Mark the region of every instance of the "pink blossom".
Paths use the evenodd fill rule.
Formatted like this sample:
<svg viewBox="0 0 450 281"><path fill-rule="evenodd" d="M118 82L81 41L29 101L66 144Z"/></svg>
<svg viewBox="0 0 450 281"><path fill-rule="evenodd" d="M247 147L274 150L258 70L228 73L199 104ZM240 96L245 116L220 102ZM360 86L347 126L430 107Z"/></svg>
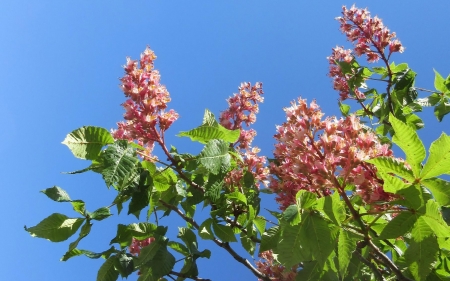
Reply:
<svg viewBox="0 0 450 281"><path fill-rule="evenodd" d="M264 274L269 277L273 281L294 281L297 274L296 269L299 266L293 266L290 270L286 270L286 268L274 260L272 251L266 251L258 254L261 260L256 262L256 266L260 272Z"/></svg>
<svg viewBox="0 0 450 281"><path fill-rule="evenodd" d="M113 131L113 136L117 139L125 139L131 141L136 141L143 146L148 159L154 159L154 156L151 155L155 142L161 142L162 134L170 127L172 123L178 119L178 114L172 109L166 112L167 104L170 100L170 96L165 86L160 84L160 75L158 71L154 69L153 61L157 58L154 52L147 47L141 55L139 62L127 58L127 62L124 68L125 72L125 76L120 79L121 83L120 87L128 99L121 105L125 108L124 118L127 122L121 122L117 123L118 129Z"/></svg>
<svg viewBox="0 0 450 281"><path fill-rule="evenodd" d="M129 252L134 255L139 256L142 248L147 246L151 244L154 240L155 242L155 238L151 237L143 240L138 240L134 238L132 238L132 242L130 246L129 247Z"/></svg>
<svg viewBox="0 0 450 281"><path fill-rule="evenodd" d="M356 187L356 191L366 203L391 201L394 195L382 191L383 181L376 176L376 168L364 161L381 156L392 157L392 152L386 144L382 144L373 132L363 129L362 125L357 117L352 115L344 119L338 119L332 116L322 120L323 113L314 101L308 106L305 100L299 98L297 102L293 102L290 107L284 109L288 120L277 128L276 141L274 155L277 163L272 163L270 167L271 174L269 187L277 194L277 200L282 210L295 202L295 195L300 190L306 190L316 193L319 197L329 195L337 188L338 178L346 184L351 184Z"/></svg>
<svg viewBox="0 0 450 281"><path fill-rule="evenodd" d="M381 19L376 16L372 18L369 11L366 9L361 9L357 8L353 5L349 10L346 6L343 6L342 17L335 18L340 22L340 29L347 37L347 39L355 44L355 52L358 57L366 53L369 62L375 62L380 58L385 55L385 50L388 45L389 47L388 57L395 52L403 52L404 49L399 40L395 39L396 35L395 32L391 32L382 22Z"/></svg>

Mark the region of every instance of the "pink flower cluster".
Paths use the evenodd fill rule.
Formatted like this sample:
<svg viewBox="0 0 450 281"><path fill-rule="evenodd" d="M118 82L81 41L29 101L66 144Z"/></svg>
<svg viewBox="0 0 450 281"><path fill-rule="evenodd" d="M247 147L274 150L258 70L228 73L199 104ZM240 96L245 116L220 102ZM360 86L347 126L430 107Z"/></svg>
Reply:
<svg viewBox="0 0 450 281"><path fill-rule="evenodd" d="M146 148L146 154L150 157L155 142L160 142L163 134L171 125L174 121L178 119L178 114L173 110L165 111L167 107L167 103L171 100L168 92L165 86L160 84L160 75L158 71L154 69L153 61L157 58L154 52L147 47L141 55L140 62L127 58L127 63L124 67L125 71L125 75L121 80L121 88L128 99L122 104L126 111L124 115L125 122L119 122L117 130L113 131L113 136L117 139L124 139L132 141L136 140L138 143Z"/></svg>
<svg viewBox="0 0 450 281"><path fill-rule="evenodd" d="M348 40L354 44L354 49L344 49L338 46L332 49L332 55L327 58L330 65L328 76L333 77L333 88L339 92L341 100L349 99L350 89L347 82L357 73L350 73L344 74L337 62L342 62L351 63L355 53L357 57L366 54L368 62L377 62L380 58L387 64L392 53L397 52L403 53L404 48L398 39L395 39L396 35L395 32L391 32L386 28L378 17L371 18L367 9L359 9L353 6L348 10L344 5L342 15L344 16L336 18L340 23L340 28L342 32L346 34ZM352 97L361 100L365 99L365 95L357 88L353 90ZM388 53L386 57L386 49L388 46Z"/></svg>
<svg viewBox="0 0 450 281"><path fill-rule="evenodd" d="M367 9L358 9L353 5L349 10L343 5L342 17L337 18L340 24L340 30L346 34L348 40L355 45L354 51L357 56L366 54L368 62L375 62L385 55L385 50L387 46L389 51L388 57L395 52L403 52L404 48L398 39L395 39L396 35L394 31L391 33L389 29L383 25L381 19L376 16L372 18ZM372 46L376 49L371 49Z"/></svg>
<svg viewBox="0 0 450 281"><path fill-rule="evenodd" d="M240 149L244 149L248 148L256 135L256 133L253 129L247 130L242 130L242 123L245 123L247 127L256 122L256 115L259 111L258 102L263 102L264 98L262 96L263 94L262 83L257 83L253 86L248 82L246 83L242 83L239 88L239 94L235 94L227 100L229 106L227 110L223 111L220 116L220 124L229 130L241 129L241 133L238 141Z"/></svg>
<svg viewBox="0 0 450 281"><path fill-rule="evenodd" d="M384 182L376 176L376 167L363 161L381 156L392 157L392 152L386 144L381 144L375 133L365 130L359 120L353 115L344 119L328 118L321 120L324 114L314 100L308 107L306 100L298 98L298 102L293 102L292 106L284 109L287 116L287 121L277 128L278 133L274 136L276 140L274 155L277 163L271 163L270 169L272 175L270 187L277 195L277 201L283 210L295 202L295 195L300 190L306 190L316 193L319 197L331 194L339 185L338 177L343 181L342 185L351 184L355 186L357 192L366 203L385 202L393 199L393 195L385 192L382 187Z"/></svg>
<svg viewBox="0 0 450 281"><path fill-rule="evenodd" d="M290 270L286 270L285 267L275 261L272 251L264 251L266 252L259 253L259 257L263 260L255 262L259 271L269 277L273 281L294 281L296 276L296 268L294 267Z"/></svg>
<svg viewBox="0 0 450 281"><path fill-rule="evenodd" d="M139 256L141 249L149 245L154 241L155 241L155 238L151 237L143 240L138 240L134 238L133 237L132 242L130 246L129 247L129 252L134 255Z"/></svg>
<svg viewBox="0 0 450 281"><path fill-rule="evenodd" d="M267 186L268 182L268 175L269 171L266 165L266 158L258 156L260 149L256 147L251 147L251 143L256 135L256 131L252 129L246 130L242 129L244 122L247 127L256 122L256 115L259 110L258 102L263 102L263 94L262 83L257 83L253 86L249 83L242 83L239 89L239 94L235 94L227 100L229 108L221 113L220 118L220 124L226 128L231 130L240 129L240 136L237 142L240 153L242 157L242 161L238 161L239 168L231 171L225 178L225 183L231 188L242 186L242 181L245 171L251 172L257 182L261 182Z"/></svg>

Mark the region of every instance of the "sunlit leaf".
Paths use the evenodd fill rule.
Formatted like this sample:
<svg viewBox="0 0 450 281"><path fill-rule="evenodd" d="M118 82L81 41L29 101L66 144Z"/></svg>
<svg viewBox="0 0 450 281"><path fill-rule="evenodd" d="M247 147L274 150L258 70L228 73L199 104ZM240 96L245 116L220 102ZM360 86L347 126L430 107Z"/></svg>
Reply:
<svg viewBox="0 0 450 281"><path fill-rule="evenodd" d="M106 129L98 127L90 126L84 126L68 134L62 143L69 147L75 157L83 159L93 160L97 158L103 146L114 143L114 140L110 133Z"/></svg>

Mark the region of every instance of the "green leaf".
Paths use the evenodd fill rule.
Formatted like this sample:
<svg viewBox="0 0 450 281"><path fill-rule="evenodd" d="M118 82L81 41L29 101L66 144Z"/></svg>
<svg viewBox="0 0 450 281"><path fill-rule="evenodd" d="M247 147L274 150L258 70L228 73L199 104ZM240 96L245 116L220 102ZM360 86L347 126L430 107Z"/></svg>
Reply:
<svg viewBox="0 0 450 281"><path fill-rule="evenodd" d="M382 178L384 182L383 187L384 192L389 192L395 194L399 191L408 187L409 186L405 183L399 178L390 174L379 172L379 174Z"/></svg>
<svg viewBox="0 0 450 281"><path fill-rule="evenodd" d="M230 226L222 225L219 224L214 221L212 225L215 235L224 242L237 242L237 240L233 231L231 227Z"/></svg>
<svg viewBox="0 0 450 281"><path fill-rule="evenodd" d="M83 225L79 234L79 237L74 242L70 243L68 253L77 247L79 242L90 233L92 225L89 221L86 221L84 225Z"/></svg>
<svg viewBox="0 0 450 281"><path fill-rule="evenodd" d="M152 261L158 252L160 248L164 248L164 242L161 242L162 238L159 238L154 241L148 245L142 248L138 257L136 261L136 266L140 266L149 262L150 261Z"/></svg>
<svg viewBox="0 0 450 281"><path fill-rule="evenodd" d="M198 157L198 161L209 171L214 174L218 174L220 172L226 172L230 166L230 156L228 153L229 144L222 140L215 139L208 142Z"/></svg>
<svg viewBox="0 0 450 281"><path fill-rule="evenodd" d="M253 218L253 223L257 229L260 233L261 235L265 232L266 222L263 217L259 216L257 216L254 220Z"/></svg>
<svg viewBox="0 0 450 281"><path fill-rule="evenodd" d="M445 80L437 71L433 69L435 73L435 75L434 86L437 91L444 93L448 90L445 84Z"/></svg>
<svg viewBox="0 0 450 281"><path fill-rule="evenodd" d="M141 210L148 206L149 204L150 198L150 194L148 194L152 191L147 187L145 187L141 189L136 191L132 194L131 200L129 205L128 214L132 214L136 216L138 220L140 215Z"/></svg>
<svg viewBox="0 0 450 281"><path fill-rule="evenodd" d="M54 201L59 202L70 202L71 200L67 192L61 188L57 186L53 186L53 187L42 190L41 192L48 196L48 197Z"/></svg>
<svg viewBox="0 0 450 281"><path fill-rule="evenodd" d="M100 221L106 218L107 218L112 215L109 208L105 207L101 207L90 214L90 218L94 220Z"/></svg>
<svg viewBox="0 0 450 281"><path fill-rule="evenodd" d="M299 209L303 209L308 210L315 205L316 205L317 201L317 195L311 192L305 190L301 190L297 192L296 197L296 203Z"/></svg>
<svg viewBox="0 0 450 281"><path fill-rule="evenodd" d="M346 116L344 117L348 116L350 110L350 106L339 101L339 107L341 112L343 116Z"/></svg>
<svg viewBox="0 0 450 281"><path fill-rule="evenodd" d="M166 247L161 247L158 251L155 256L156 258L152 259L147 265L141 268L141 274L138 279L138 281L159 281L160 278L170 273L175 265L175 259L173 255L169 252L168 252Z"/></svg>
<svg viewBox="0 0 450 281"><path fill-rule="evenodd" d="M293 226L288 224L283 230L282 234L281 239L274 241L276 245L276 254L278 254L278 261L286 267L289 268L303 261L308 261L312 260L312 256L310 243L312 242L306 236L307 229L305 229L305 222ZM264 244L262 241L261 247L262 249ZM263 237L264 240L264 234Z"/></svg>
<svg viewBox="0 0 450 281"><path fill-rule="evenodd" d="M125 140L120 140L109 146L102 154L102 160L105 167L102 171L102 174L106 184L108 187L117 183L126 178L129 174L134 172L138 159L134 155L134 150L132 147L128 146L128 142Z"/></svg>
<svg viewBox="0 0 450 281"><path fill-rule="evenodd" d="M413 129L396 118L392 114L389 116L389 120L395 132L395 134L392 139L394 143L395 143L404 151L406 156L406 160L410 165L415 176L418 176L420 171L420 165L425 158L426 154L425 148L422 142L419 138L415 130Z"/></svg>
<svg viewBox="0 0 450 281"><path fill-rule="evenodd" d="M85 202L81 200L72 200L71 203L73 210L79 213L84 216L85 216L85 211L86 213L85 206Z"/></svg>
<svg viewBox="0 0 450 281"><path fill-rule="evenodd" d="M177 136L184 137L182 136L190 137L192 141L197 141L203 143L207 143L212 140L215 139L221 140L228 143L233 143L237 141L240 135L240 130L229 130L220 125L215 119L214 115L208 110L205 110L205 113L202 125L192 130L184 132L180 132Z"/></svg>
<svg viewBox="0 0 450 281"><path fill-rule="evenodd" d="M299 210L297 205L293 204L293 205L288 206L283 213L283 219L288 222L292 225L295 225L301 222L299 221L301 220Z"/></svg>
<svg viewBox="0 0 450 281"><path fill-rule="evenodd" d="M443 119L443 117L449 113L450 113L450 103L448 103L448 99L445 99L439 103L434 109L434 114L439 121L441 122Z"/></svg>
<svg viewBox="0 0 450 281"><path fill-rule="evenodd" d="M411 182L415 182L415 177L411 171L406 169L404 163L399 162L394 159L390 157L379 157L365 161L376 166L378 170L379 170L386 173L392 173L405 179Z"/></svg>
<svg viewBox="0 0 450 281"><path fill-rule="evenodd" d="M337 225L341 225L341 224L345 219L346 218L345 211L342 201L338 192L334 192L332 196L325 196L318 199L317 200L316 209L319 210L323 210L322 214L323 214L331 220Z"/></svg>
<svg viewBox="0 0 450 281"><path fill-rule="evenodd" d="M316 215L309 215L305 217L304 228L308 230L304 232L305 241L308 241L308 244L311 249L313 255L317 260L320 264L324 264L333 250L334 248L334 242L331 235L331 230L328 226L327 222L318 216Z"/></svg>
<svg viewBox="0 0 450 281"><path fill-rule="evenodd" d="M317 261L313 261L309 262L304 262L304 267L297 273L295 281L314 281L321 280L321 273L323 272L321 267L320 266Z"/></svg>
<svg viewBox="0 0 450 281"><path fill-rule="evenodd" d="M129 253L120 253L115 260L115 266L116 270L118 270L122 278L123 277L128 277L134 270L134 263L133 256Z"/></svg>
<svg viewBox="0 0 450 281"><path fill-rule="evenodd" d="M256 247L256 243L243 232L241 232L240 237L241 243L243 247L249 254L253 256Z"/></svg>
<svg viewBox="0 0 450 281"><path fill-rule="evenodd" d="M439 247L435 237L430 236L419 242L412 240L410 241L409 246L405 252L405 260L409 264L408 268L416 281L426 280L426 278L432 270L433 264L436 260L436 256L439 250Z"/></svg>
<svg viewBox="0 0 450 281"><path fill-rule="evenodd" d="M280 230L278 226L275 226L270 228L261 235L261 239L260 252L262 252L276 248L279 242L280 233L279 229Z"/></svg>
<svg viewBox="0 0 450 281"><path fill-rule="evenodd" d="M190 253L196 253L198 248L198 244L197 239L195 234L191 229L183 227L179 227L179 231L177 237L181 239L185 244L188 248Z"/></svg>
<svg viewBox="0 0 450 281"><path fill-rule="evenodd" d="M427 179L432 178L438 176L442 174L450 174L450 137L444 133L442 133L439 138L432 143L429 150L429 156L421 172L420 177L422 179Z"/></svg>
<svg viewBox="0 0 450 281"><path fill-rule="evenodd" d="M434 198L441 206L445 206L450 205L450 182L437 178L428 178L430 179L422 180L421 182L424 186L430 190Z"/></svg>
<svg viewBox="0 0 450 281"><path fill-rule="evenodd" d="M116 256L111 256L103 263L98 272L96 281L114 281L118 279L119 273L115 268L115 262Z"/></svg>
<svg viewBox="0 0 450 281"><path fill-rule="evenodd" d="M55 213L45 219L41 221L38 225L28 228L25 225L25 230L29 232L33 237L37 237L47 239L53 242L58 242L65 241L75 233L81 225L85 219L83 218L69 218L63 214Z"/></svg>
<svg viewBox="0 0 450 281"><path fill-rule="evenodd" d="M406 188L400 190L396 193L399 195L404 198L401 201L404 206L417 210L425 205L427 199L429 198L426 196L430 194L425 193L422 187L416 184L415 185L411 185Z"/></svg>
<svg viewBox="0 0 450 281"><path fill-rule="evenodd" d="M352 255L352 253L355 249L355 242L351 239L349 235L345 230L341 228L339 233L338 244L338 252L339 270L340 276L345 276L347 271L348 266L350 262Z"/></svg>
<svg viewBox="0 0 450 281"><path fill-rule="evenodd" d="M75 248L65 254L61 259L61 261L66 261L71 258L77 256L84 255L92 259L97 259L101 257L105 259L106 259L113 253L119 252L112 246L109 249L100 253L96 253L86 250L82 250Z"/></svg>
<svg viewBox="0 0 450 281"><path fill-rule="evenodd" d="M226 194L226 198L227 198L233 201L238 201L244 203L246 206L247 204L247 199L244 194L240 193L239 191L235 191L235 192L228 194Z"/></svg>
<svg viewBox="0 0 450 281"><path fill-rule="evenodd" d="M204 196L209 199L212 203L217 203L220 198L220 192L222 191L224 183L223 178L224 180L224 176L221 172L217 175L211 174L209 175L207 184L206 184Z"/></svg>
<svg viewBox="0 0 450 281"><path fill-rule="evenodd" d="M122 248L130 245L133 237L138 240L142 240L151 237L155 237L164 235L167 229L161 226L157 226L151 223L131 223L133 224L126 225L120 224L118 225L116 237L111 240L110 244L116 243L120 244Z"/></svg>
<svg viewBox="0 0 450 281"><path fill-rule="evenodd" d="M188 248L182 244L174 241L170 241L169 243L168 241L168 246L179 253L185 256L188 256L190 254Z"/></svg>
<svg viewBox="0 0 450 281"><path fill-rule="evenodd" d="M213 240L214 238L213 231L212 233L211 226L212 222L213 224L213 219L209 218L203 222L200 226L198 230L199 235L202 239L209 240Z"/></svg>
<svg viewBox="0 0 450 281"><path fill-rule="evenodd" d="M402 212L392 219L386 226L382 231L378 239L395 239L401 236L410 231L413 226L418 218L418 214L409 212Z"/></svg>
<svg viewBox="0 0 450 281"><path fill-rule="evenodd" d="M443 219L442 215L440 211L439 206L434 200L428 200L426 206L426 210L425 214L420 217L432 230L434 235L438 237L449 237L450 235L450 229L449 227Z"/></svg>
<svg viewBox="0 0 450 281"><path fill-rule="evenodd" d="M90 126L84 126L68 134L62 143L69 147L75 157L82 159L95 160L98 156L103 146L108 144L112 144L114 140L110 133L106 129L98 127Z"/></svg>

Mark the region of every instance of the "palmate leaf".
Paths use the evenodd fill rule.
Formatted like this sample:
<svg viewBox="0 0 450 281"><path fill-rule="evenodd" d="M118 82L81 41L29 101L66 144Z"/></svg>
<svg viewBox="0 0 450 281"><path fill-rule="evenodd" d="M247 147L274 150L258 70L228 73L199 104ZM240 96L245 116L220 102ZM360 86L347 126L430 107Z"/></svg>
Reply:
<svg viewBox="0 0 450 281"><path fill-rule="evenodd" d="M41 221L38 225L28 228L25 225L25 230L29 232L33 237L37 237L47 239L53 242L58 242L65 241L75 233L81 225L85 218L69 218L63 214L55 213Z"/></svg>
<svg viewBox="0 0 450 281"><path fill-rule="evenodd" d="M212 173L217 175L220 171L224 172L227 171L230 166L230 161L231 157L228 153L229 144L222 140L212 139L214 140L209 141L201 152L198 157L198 161L207 169Z"/></svg>
<svg viewBox="0 0 450 281"><path fill-rule="evenodd" d="M419 138L415 130L402 122L396 118L392 114L389 116L389 120L395 132L395 134L392 139L395 144L396 144L404 151L406 156L406 160L411 167L413 172L415 176L418 176L420 171L420 165L425 158L426 154L425 148L422 142Z"/></svg>
<svg viewBox="0 0 450 281"><path fill-rule="evenodd" d="M84 126L68 134L62 143L69 147L75 157L82 159L95 160L98 156L103 146L114 143L114 140L110 133L106 129L98 127L90 126Z"/></svg>
<svg viewBox="0 0 450 281"><path fill-rule="evenodd" d="M104 166L102 173L105 182L108 187L114 184L119 182L127 177L136 170L135 168L139 160L134 156L134 149L130 146L128 146L128 142L125 140L120 140L109 146L101 155Z"/></svg>
<svg viewBox="0 0 450 281"><path fill-rule="evenodd" d="M450 137L443 132L440 137L431 144L429 151L429 156L420 174L420 179L427 179L432 178L438 176L442 174L450 174Z"/></svg>
<svg viewBox="0 0 450 281"><path fill-rule="evenodd" d="M229 143L233 143L237 141L240 135L240 130L229 130L220 125L215 119L214 115L210 111L206 109L202 125L192 130L184 132L180 132L177 136L184 137L182 136L190 137L192 141L197 141L201 143L207 143L211 140L215 139L219 139Z"/></svg>

